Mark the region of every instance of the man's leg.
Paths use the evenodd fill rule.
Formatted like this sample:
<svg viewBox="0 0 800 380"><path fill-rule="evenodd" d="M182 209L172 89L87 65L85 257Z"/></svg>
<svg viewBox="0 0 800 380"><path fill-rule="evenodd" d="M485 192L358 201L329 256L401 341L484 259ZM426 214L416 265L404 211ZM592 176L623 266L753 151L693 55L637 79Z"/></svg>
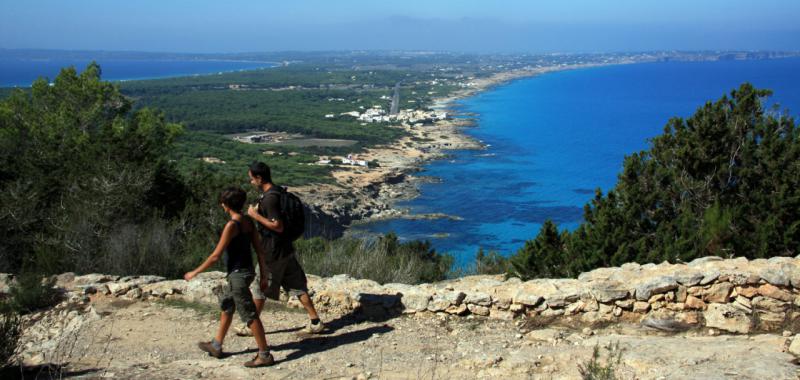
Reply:
<svg viewBox="0 0 800 380"><path fill-rule="evenodd" d="M254 298L254 302L256 309L257 315L258 313L259 317L263 309L265 302L265 300L264 299Z"/></svg>
<svg viewBox="0 0 800 380"><path fill-rule="evenodd" d="M287 263L286 269L283 274L282 283L284 287L291 296L296 296L307 312L310 320L309 323L303 331L305 333L319 333L324 330L324 326L321 321L312 301L308 293L307 281L307 277L299 263L295 257L291 257Z"/></svg>
<svg viewBox="0 0 800 380"><path fill-rule="evenodd" d="M319 320L319 317L315 308L312 301L307 292L303 292L303 293L297 296L299 300L307 312L310 319L315 320Z"/></svg>

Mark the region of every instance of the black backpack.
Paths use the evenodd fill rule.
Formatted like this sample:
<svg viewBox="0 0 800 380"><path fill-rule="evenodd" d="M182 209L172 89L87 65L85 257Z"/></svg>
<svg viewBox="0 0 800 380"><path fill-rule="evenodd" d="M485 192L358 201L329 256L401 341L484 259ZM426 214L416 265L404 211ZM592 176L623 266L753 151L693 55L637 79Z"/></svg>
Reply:
<svg viewBox="0 0 800 380"><path fill-rule="evenodd" d="M282 220L284 225L284 229L280 236L290 241L294 241L303 236L305 225L305 217L304 206L301 200L294 194L288 191L286 187L273 185L268 192L279 194L279 204Z"/></svg>

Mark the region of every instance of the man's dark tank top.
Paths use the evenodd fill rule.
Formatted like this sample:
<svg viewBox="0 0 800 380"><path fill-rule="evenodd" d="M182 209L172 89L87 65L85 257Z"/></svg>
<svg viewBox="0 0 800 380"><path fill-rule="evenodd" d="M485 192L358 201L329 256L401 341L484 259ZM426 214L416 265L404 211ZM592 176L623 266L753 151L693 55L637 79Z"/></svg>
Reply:
<svg viewBox="0 0 800 380"><path fill-rule="evenodd" d="M227 272L230 273L236 270L245 269L253 269L251 249L251 237L243 231L241 224L239 221L234 220L238 231L237 235L231 239L226 249L225 258Z"/></svg>

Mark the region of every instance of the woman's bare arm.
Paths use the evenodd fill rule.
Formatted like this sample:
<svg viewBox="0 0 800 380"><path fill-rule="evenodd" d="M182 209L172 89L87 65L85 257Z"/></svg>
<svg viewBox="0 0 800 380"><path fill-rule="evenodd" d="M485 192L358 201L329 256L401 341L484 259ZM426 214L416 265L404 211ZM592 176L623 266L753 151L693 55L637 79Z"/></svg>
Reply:
<svg viewBox="0 0 800 380"><path fill-rule="evenodd" d="M235 226L233 222L229 221L224 228L219 241L215 249L205 261L193 271L188 272L184 275L184 279L190 280L198 274L206 270L215 264L220 258L233 237Z"/></svg>

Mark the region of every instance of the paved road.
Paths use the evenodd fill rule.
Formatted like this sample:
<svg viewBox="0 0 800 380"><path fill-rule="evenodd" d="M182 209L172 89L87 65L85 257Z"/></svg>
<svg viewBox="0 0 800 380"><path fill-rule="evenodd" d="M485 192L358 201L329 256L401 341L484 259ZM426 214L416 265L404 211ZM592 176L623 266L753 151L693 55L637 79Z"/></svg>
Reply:
<svg viewBox="0 0 800 380"><path fill-rule="evenodd" d="M400 86L400 82L397 82L394 89L394 92L390 109L390 114L397 114L399 111L400 94L399 93Z"/></svg>

